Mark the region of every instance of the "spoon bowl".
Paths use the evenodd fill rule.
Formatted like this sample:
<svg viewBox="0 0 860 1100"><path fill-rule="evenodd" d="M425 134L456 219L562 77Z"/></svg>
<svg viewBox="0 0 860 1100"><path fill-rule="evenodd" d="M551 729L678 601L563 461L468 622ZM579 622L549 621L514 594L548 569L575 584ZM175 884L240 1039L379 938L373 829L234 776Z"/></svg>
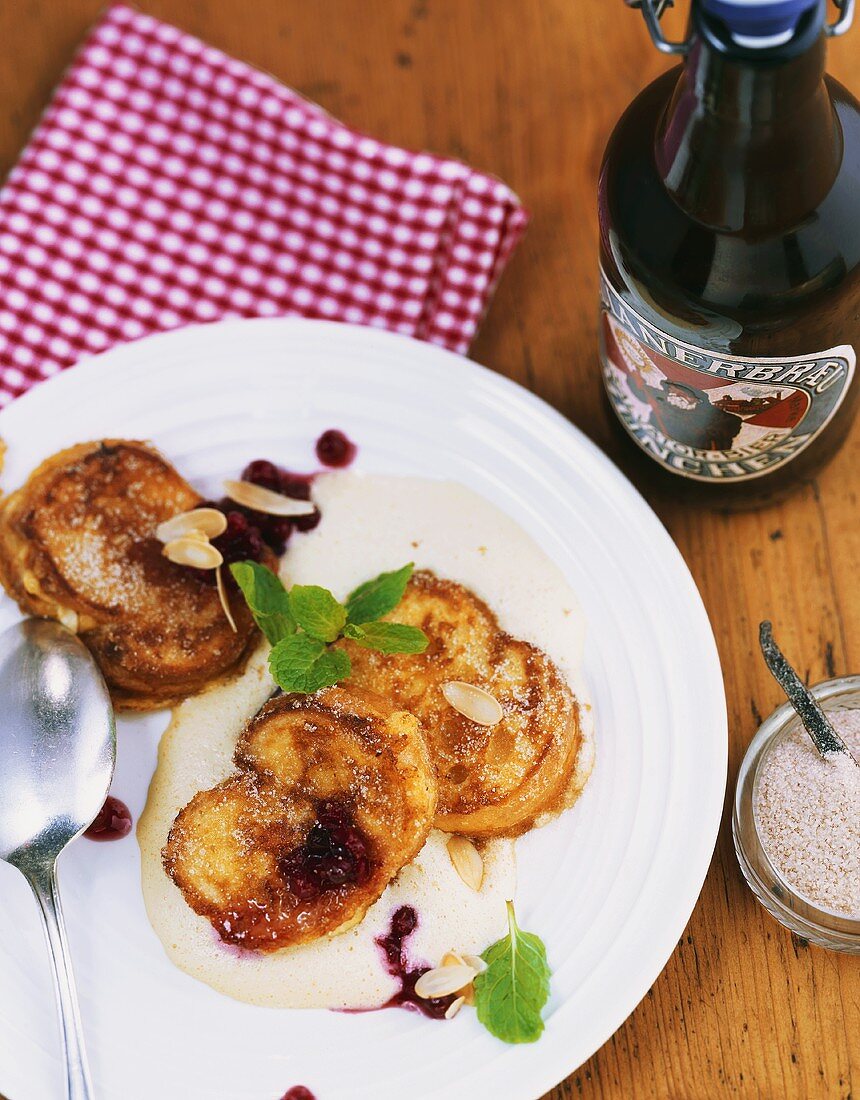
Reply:
<svg viewBox="0 0 860 1100"><path fill-rule="evenodd" d="M0 635L0 829L0 858L20 868L47 860L52 861L66 845L92 822L105 800L113 772L115 753L115 728L108 690L88 650L73 633L53 621L32 619L21 622Z"/></svg>
<svg viewBox="0 0 860 1100"><path fill-rule="evenodd" d="M107 796L115 761L115 727L110 697L98 667L81 640L57 622L33 619L18 623L0 636L0 857L25 875L39 904L51 958L60 1017L69 1100L91 1100L92 1094L56 873L56 861L63 848L91 824Z"/></svg>

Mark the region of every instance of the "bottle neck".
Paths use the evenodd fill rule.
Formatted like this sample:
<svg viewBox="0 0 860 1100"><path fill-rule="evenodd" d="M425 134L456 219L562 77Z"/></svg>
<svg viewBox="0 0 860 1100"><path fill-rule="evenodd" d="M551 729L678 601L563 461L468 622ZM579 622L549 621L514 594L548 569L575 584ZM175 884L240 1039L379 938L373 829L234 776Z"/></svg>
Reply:
<svg viewBox="0 0 860 1100"><path fill-rule="evenodd" d="M820 27L807 28L805 48L756 52L736 48L714 36L701 22L694 29L687 59L657 132L655 153L658 169L675 201L696 220L717 229L753 236L791 228L810 215L827 195L841 163L842 135L824 76L826 60L825 37Z"/></svg>

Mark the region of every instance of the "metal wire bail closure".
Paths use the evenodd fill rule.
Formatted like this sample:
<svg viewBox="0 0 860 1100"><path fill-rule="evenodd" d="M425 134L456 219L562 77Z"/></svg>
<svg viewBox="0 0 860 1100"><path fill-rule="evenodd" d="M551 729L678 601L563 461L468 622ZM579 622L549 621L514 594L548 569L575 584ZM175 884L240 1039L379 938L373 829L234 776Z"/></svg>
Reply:
<svg viewBox="0 0 860 1100"><path fill-rule="evenodd" d="M843 35L851 26L853 21L855 6L855 0L834 0L835 5L839 10L839 15L834 23L826 25L826 33L832 37L837 37Z"/></svg>
<svg viewBox="0 0 860 1100"><path fill-rule="evenodd" d="M665 9L674 5L674 0L625 0L628 6L641 9L653 43L660 52L671 55L685 55L689 46L688 41L674 42L668 40L661 30L660 21ZM853 4L853 0L845 1Z"/></svg>
<svg viewBox="0 0 860 1100"><path fill-rule="evenodd" d="M660 20L666 8L673 6L675 0L625 0L628 6L641 9L652 41L660 52L671 55L684 55L689 50L689 40L674 42L667 39L662 30ZM833 0L839 13L834 22L826 25L826 34L831 37L837 37L846 33L853 23L856 0Z"/></svg>

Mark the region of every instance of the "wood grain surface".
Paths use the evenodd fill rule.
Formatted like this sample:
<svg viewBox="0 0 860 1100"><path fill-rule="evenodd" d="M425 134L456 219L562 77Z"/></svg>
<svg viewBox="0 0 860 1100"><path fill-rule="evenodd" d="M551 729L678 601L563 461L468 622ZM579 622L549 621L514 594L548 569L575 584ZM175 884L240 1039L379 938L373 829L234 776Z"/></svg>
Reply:
<svg viewBox="0 0 860 1100"><path fill-rule="evenodd" d="M614 457L619 457L601 397L596 340L597 276L596 180L602 150L615 119L638 90L668 64L651 46L640 17L617 0L311 0L140 0L139 6L276 75L345 121L388 141L458 157L502 177L516 189L533 214L532 226L503 280L473 352L474 358L530 388L558 408ZM714 1097L842 1098L860 1095L860 962L808 946L770 920L746 889L735 862L727 811L713 863L696 910L670 962L633 1015L592 1059L549 1095L554 1098L707 1100ZM756 624L769 616L785 649L812 680L860 670L860 604L857 581L860 432L856 432L819 479L778 508L731 517L652 496L651 501L680 547L703 594L716 633L726 681L730 728L730 790L743 752L760 719L781 700L756 651ZM0 176L12 166L80 38L101 9L99 0L11 0L0 8ZM860 26L831 48L831 72L860 93ZM641 481L637 467L624 467L635 482Z"/></svg>

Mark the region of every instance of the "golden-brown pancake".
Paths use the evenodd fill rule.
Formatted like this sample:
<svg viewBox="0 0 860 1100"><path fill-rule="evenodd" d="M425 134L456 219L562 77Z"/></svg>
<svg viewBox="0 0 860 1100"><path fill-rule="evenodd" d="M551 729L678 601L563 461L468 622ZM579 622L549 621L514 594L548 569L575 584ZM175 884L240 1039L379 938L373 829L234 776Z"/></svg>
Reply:
<svg viewBox="0 0 860 1100"><path fill-rule="evenodd" d="M402 600L388 618L422 628L431 641L424 653L386 655L344 642L352 662L351 684L377 692L417 716L426 735L440 786L436 828L475 837L517 836L570 806L587 778L577 769L582 736L579 706L557 666L541 650L502 631L493 612L468 588L425 571L414 573ZM475 724L448 704L441 689L447 681L464 681L488 690L502 705L503 720L491 728Z"/></svg>
<svg viewBox="0 0 860 1100"><path fill-rule="evenodd" d="M0 581L25 613L58 619L78 632L97 660L118 707L143 710L170 705L241 666L257 638L253 621L241 595L235 589L228 598L238 631L231 630L214 587L200 571L168 562L154 533L159 523L202 503L199 495L153 447L141 442L106 440L76 445L45 460L23 485L0 503Z"/></svg>
<svg viewBox="0 0 860 1100"><path fill-rule="evenodd" d="M436 805L436 784L425 741L415 718L370 693L330 687L311 696L286 695L273 698L248 725L238 742L234 759L239 770L216 787L197 793L176 817L163 852L164 866L193 910L207 918L225 942L253 950L270 951L345 931L360 921L398 871L415 857L429 834Z"/></svg>

